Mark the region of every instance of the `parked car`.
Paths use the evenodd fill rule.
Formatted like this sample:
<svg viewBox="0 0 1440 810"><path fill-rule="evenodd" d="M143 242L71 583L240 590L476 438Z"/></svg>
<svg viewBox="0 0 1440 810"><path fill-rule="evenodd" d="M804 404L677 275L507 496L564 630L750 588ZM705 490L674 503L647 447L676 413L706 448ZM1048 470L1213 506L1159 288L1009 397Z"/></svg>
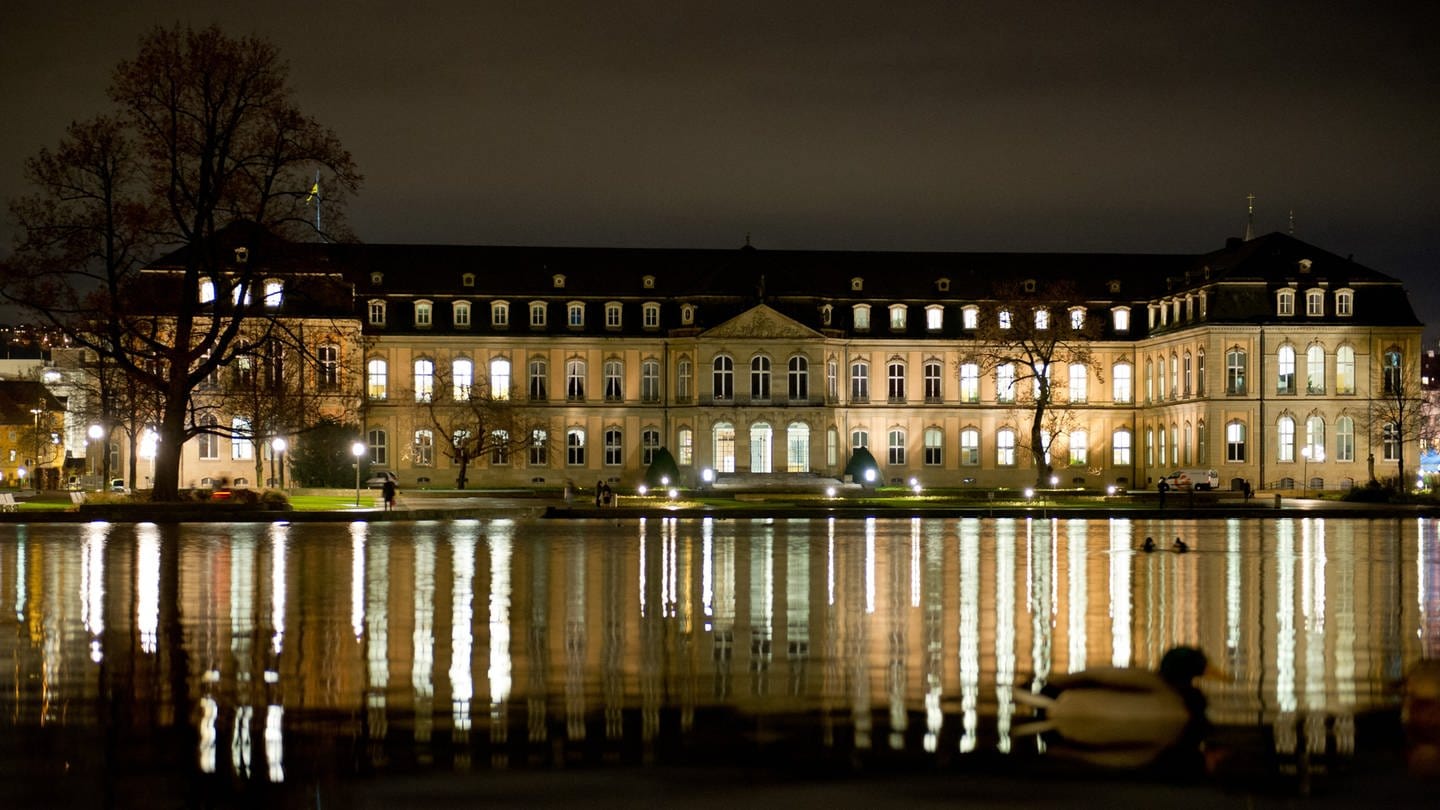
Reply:
<svg viewBox="0 0 1440 810"><path fill-rule="evenodd" d="M382 488L387 481L395 483L398 487L398 478L395 473L388 471L383 471L370 476L365 482L366 488L377 489Z"/></svg>
<svg viewBox="0 0 1440 810"><path fill-rule="evenodd" d="M83 486L80 476L72 475L68 477L65 488L68 491L74 492L83 490Z"/></svg>
<svg viewBox="0 0 1440 810"><path fill-rule="evenodd" d="M1182 491L1188 490L1203 491L1218 489L1220 481L1218 473L1215 469L1180 469L1161 479L1173 490Z"/></svg>
<svg viewBox="0 0 1440 810"><path fill-rule="evenodd" d="M123 478L114 478L110 480L108 490L113 493L129 494L130 490Z"/></svg>

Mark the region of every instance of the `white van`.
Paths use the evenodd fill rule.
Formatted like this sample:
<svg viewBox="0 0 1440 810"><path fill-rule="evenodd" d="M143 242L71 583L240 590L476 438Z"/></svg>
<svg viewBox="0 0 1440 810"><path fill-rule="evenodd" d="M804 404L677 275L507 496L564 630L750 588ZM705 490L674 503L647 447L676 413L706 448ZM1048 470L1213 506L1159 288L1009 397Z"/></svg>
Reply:
<svg viewBox="0 0 1440 810"><path fill-rule="evenodd" d="M1161 479L1173 490L1191 490L1202 491L1219 489L1220 478L1216 469L1182 469L1173 472Z"/></svg>

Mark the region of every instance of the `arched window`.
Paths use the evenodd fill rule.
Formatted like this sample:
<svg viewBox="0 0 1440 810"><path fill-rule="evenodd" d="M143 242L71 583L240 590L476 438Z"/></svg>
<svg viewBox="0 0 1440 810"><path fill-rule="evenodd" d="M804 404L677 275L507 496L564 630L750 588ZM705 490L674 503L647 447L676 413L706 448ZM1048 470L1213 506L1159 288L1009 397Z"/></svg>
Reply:
<svg viewBox="0 0 1440 810"><path fill-rule="evenodd" d="M1226 424L1226 462L1231 463L1243 463L1246 459L1246 426L1242 421L1234 420Z"/></svg>
<svg viewBox="0 0 1440 810"><path fill-rule="evenodd" d="M694 431L689 427L682 427L677 430L676 459L678 466L690 466L694 464Z"/></svg>
<svg viewBox="0 0 1440 810"><path fill-rule="evenodd" d="M374 358L367 361L367 397L372 400L383 400L387 399L388 379L388 365L384 359Z"/></svg>
<svg viewBox="0 0 1440 810"><path fill-rule="evenodd" d="M905 401L906 393L905 389L906 367L904 362L899 360L891 360L887 365L887 400L891 403L901 403Z"/></svg>
<svg viewBox="0 0 1440 810"><path fill-rule="evenodd" d="M1127 404L1133 402L1133 368L1130 363L1122 362L1115 364L1112 368L1112 397L1114 402L1118 404Z"/></svg>
<svg viewBox="0 0 1440 810"><path fill-rule="evenodd" d="M753 424L750 429L750 471L756 473L773 473L772 461L773 455L773 432L770 425L764 422Z"/></svg>
<svg viewBox="0 0 1440 810"><path fill-rule="evenodd" d="M1282 415L1277 422L1277 461L1282 462L1295 462L1295 420L1290 415Z"/></svg>
<svg viewBox="0 0 1440 810"><path fill-rule="evenodd" d="M433 397L434 373L434 361L427 359L419 359L414 362L414 381L415 401L420 402L430 402Z"/></svg>
<svg viewBox="0 0 1440 810"><path fill-rule="evenodd" d="M566 397L568 401L585 401L585 380L587 371L585 360L580 358L572 358L566 361Z"/></svg>
<svg viewBox="0 0 1440 810"><path fill-rule="evenodd" d="M1353 418L1347 415L1342 415L1336 421L1336 431L1335 460L1339 462L1353 462L1355 458L1355 443L1354 422Z"/></svg>
<svg viewBox="0 0 1440 810"><path fill-rule="evenodd" d="M980 462L980 431L973 427L965 427L960 432L960 465L965 466L978 466Z"/></svg>
<svg viewBox="0 0 1440 810"><path fill-rule="evenodd" d="M718 355L714 358L712 366L713 372L712 377L713 399L717 401L728 401L733 399L733 360L727 355Z"/></svg>
<svg viewBox="0 0 1440 810"><path fill-rule="evenodd" d="M733 424L726 422L715 423L713 430L713 461L715 471L719 473L733 473L735 469L735 430Z"/></svg>
<svg viewBox="0 0 1440 810"><path fill-rule="evenodd" d="M1014 466L1016 462L1016 451L1015 447L1016 433L1011 427L1002 428L997 432L996 463L1000 466Z"/></svg>
<svg viewBox="0 0 1440 810"><path fill-rule="evenodd" d="M1231 395L1246 395L1246 354L1244 350L1237 347L1226 352L1226 394Z"/></svg>
<svg viewBox="0 0 1440 810"><path fill-rule="evenodd" d="M548 361L539 357L530 359L528 367L528 392L530 401L542 402L547 400L548 392Z"/></svg>
<svg viewBox="0 0 1440 810"><path fill-rule="evenodd" d="M800 473L809 472L809 427L805 423L793 422L787 426L787 471L793 473Z"/></svg>
<svg viewBox="0 0 1440 810"><path fill-rule="evenodd" d="M684 356L677 362L675 399L680 402L689 402L692 395L693 375L693 364L688 356Z"/></svg>
<svg viewBox="0 0 1440 810"><path fill-rule="evenodd" d="M1277 352L1277 365L1276 394L1294 394L1296 382L1296 354L1293 346L1287 345L1280 346Z"/></svg>
<svg viewBox="0 0 1440 810"><path fill-rule="evenodd" d="M923 367L924 400L928 403L939 403L943 401L943 375L941 362L937 360L926 360Z"/></svg>
<svg viewBox="0 0 1440 810"><path fill-rule="evenodd" d="M1323 417L1317 414L1307 418L1306 425L1305 446L1303 450L1310 461L1324 461L1326 456L1325 449L1325 421Z"/></svg>
<svg viewBox="0 0 1440 810"><path fill-rule="evenodd" d="M584 466L586 462L586 433L584 429L579 427L571 427L566 430L566 464L572 466Z"/></svg>
<svg viewBox="0 0 1440 810"><path fill-rule="evenodd" d="M1355 357L1354 347L1347 345L1341 345L1336 352L1336 394L1343 395L1353 395L1356 390Z"/></svg>
<svg viewBox="0 0 1440 810"><path fill-rule="evenodd" d="M471 391L473 384L473 365L471 360L467 358L457 358L452 361L452 398L456 401L466 401L470 399Z"/></svg>
<svg viewBox="0 0 1440 810"><path fill-rule="evenodd" d="M855 360L851 366L851 387L850 398L852 402L861 403L868 402L869 364L863 360Z"/></svg>
<svg viewBox="0 0 1440 810"><path fill-rule="evenodd" d="M1307 394L1318 395L1323 395L1326 389L1325 380L1325 352L1323 347L1317 344L1309 347L1306 354L1306 366Z"/></svg>
<svg viewBox="0 0 1440 810"><path fill-rule="evenodd" d="M489 375L489 392L492 399L497 400L506 400L510 399L511 381L511 362L505 357L495 357L490 360Z"/></svg>
<svg viewBox="0 0 1440 810"><path fill-rule="evenodd" d="M618 359L612 358L604 361L603 367L604 389L604 399L608 402L620 402L624 400L623 387L623 363Z"/></svg>
<svg viewBox="0 0 1440 810"><path fill-rule="evenodd" d="M974 363L965 363L960 366L960 400L965 403L979 403L979 365Z"/></svg>
<svg viewBox="0 0 1440 810"><path fill-rule="evenodd" d="M808 400L808 359L801 354L790 357L788 369L788 397L791 402L804 402Z"/></svg>
<svg viewBox="0 0 1440 810"><path fill-rule="evenodd" d="M752 402L765 402L770 399L771 385L771 363L768 357L761 355L754 355L751 362L750 387L750 397Z"/></svg>
<svg viewBox="0 0 1440 810"><path fill-rule="evenodd" d="M1397 349L1390 349L1383 354L1382 379L1382 392L1388 395L1414 392L1403 392L1401 371L1402 365L1402 355Z"/></svg>

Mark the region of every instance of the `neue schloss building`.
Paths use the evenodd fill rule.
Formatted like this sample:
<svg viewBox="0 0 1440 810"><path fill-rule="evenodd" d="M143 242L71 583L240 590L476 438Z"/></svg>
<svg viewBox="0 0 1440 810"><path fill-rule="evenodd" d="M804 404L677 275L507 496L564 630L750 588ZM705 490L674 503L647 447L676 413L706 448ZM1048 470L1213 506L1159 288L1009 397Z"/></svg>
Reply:
<svg viewBox="0 0 1440 810"><path fill-rule="evenodd" d="M244 260L273 268L275 301L305 277L340 281L351 306L313 313L314 366L291 366L317 392L341 397L359 425L375 468L396 472L402 487L454 485L458 468L427 409L444 400L487 395L512 412L527 437L468 462L470 486L636 485L660 447L674 455L686 484L696 484L707 469L717 475L841 477L855 447L868 447L884 481L947 487L1021 487L1034 483L1031 379L976 357L1002 324L1085 333L1086 363L1051 363L1052 402L1043 437L1058 487L1148 486L1175 468L1214 468L1225 488L1247 479L1255 488L1343 488L1396 474L1403 435L1375 422L1375 401L1399 384L1418 393L1422 327L1397 279L1276 232L1199 255L940 253L575 248L284 243L245 246ZM253 448L211 438L186 449L181 483L251 477ZM304 297L283 298L284 315L306 321ZM1419 454L1418 443L1405 453L1411 471ZM1049 293L1069 290L1062 310Z"/></svg>

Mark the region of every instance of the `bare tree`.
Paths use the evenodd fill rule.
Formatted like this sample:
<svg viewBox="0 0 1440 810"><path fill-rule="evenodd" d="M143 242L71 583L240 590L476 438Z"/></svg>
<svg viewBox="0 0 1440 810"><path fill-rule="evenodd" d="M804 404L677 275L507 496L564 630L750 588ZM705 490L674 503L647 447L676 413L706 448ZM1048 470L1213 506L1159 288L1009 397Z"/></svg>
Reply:
<svg viewBox="0 0 1440 810"><path fill-rule="evenodd" d="M256 348L245 323L268 316L259 294L262 267L228 251L217 235L234 223L249 222L284 236L318 232L318 218L312 218L316 185L323 189L329 235L343 228L343 201L361 181L351 159L332 132L301 113L291 96L286 68L273 45L252 37L232 39L214 27L198 30L156 28L142 38L137 56L118 65L109 93L119 112L71 127L57 149L45 150L27 163L27 177L37 191L12 203L11 210L20 227L14 259L6 266L3 297L64 330L76 344L91 349L157 396L161 405L153 497L160 501L177 497L181 446L198 431L192 417L192 392L219 368ZM176 248L174 271L158 286L143 277L141 263L165 247Z"/></svg>
<svg viewBox="0 0 1440 810"><path fill-rule="evenodd" d="M509 390L493 391L487 383L474 384L471 378L457 377L453 369L436 369L430 390L412 391L416 401L416 424L429 431L436 449L457 465L456 488L465 489L469 481L469 464L488 456L492 465L510 464L514 455L530 447L537 424L533 422Z"/></svg>
<svg viewBox="0 0 1440 810"><path fill-rule="evenodd" d="M980 375L995 375L999 400L1013 402L1016 413L1029 419L1028 431L1019 443L1030 451L1036 472L1036 486L1048 486L1051 474L1050 449L1056 438L1071 431L1077 423L1074 396L1067 396L1069 366L1078 365L1087 368L1087 376L1103 382L1103 369L1092 353L1092 343L1100 334L1100 320L1091 317L1074 284L1054 280L1038 286L1032 282L1004 281L994 285L992 304L979 314L972 340L961 354L960 363L977 365Z"/></svg>
<svg viewBox="0 0 1440 810"><path fill-rule="evenodd" d="M1417 358L1408 358L1396 347L1381 354L1380 392L1369 401L1365 423L1372 447L1380 446L1382 454L1382 463L1394 462L1396 466L1395 488L1404 492L1411 487L1406 472L1406 447L1414 447L1418 451L1423 444L1434 439L1431 423L1426 418L1426 397L1421 385ZM1372 481L1376 479L1373 451L1368 470Z"/></svg>

